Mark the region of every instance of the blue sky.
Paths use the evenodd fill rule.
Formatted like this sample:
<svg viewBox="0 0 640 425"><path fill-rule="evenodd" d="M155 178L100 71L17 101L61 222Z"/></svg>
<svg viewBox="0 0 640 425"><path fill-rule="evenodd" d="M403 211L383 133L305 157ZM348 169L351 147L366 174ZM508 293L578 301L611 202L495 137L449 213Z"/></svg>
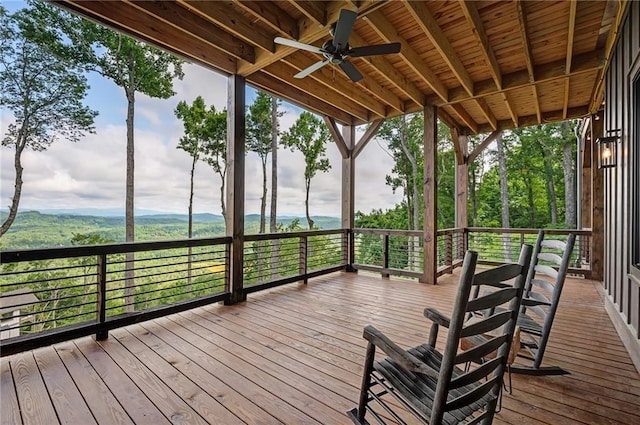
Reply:
<svg viewBox="0 0 640 425"><path fill-rule="evenodd" d="M96 120L96 134L88 135L75 144L62 140L56 141L46 152L27 151L23 154L24 182L20 210L97 208L124 209L125 182L126 102L122 88L94 73L87 75L91 87L85 102L100 113ZM193 64L185 64L185 79L173 81L176 95L167 100L153 99L141 93L136 96L135 142L136 148L135 195L136 209L186 213L189 191L190 157L183 151L175 148L182 134L182 125L173 112L178 102L184 100L190 103L200 94L206 103L220 109L226 106L227 81L225 76ZM390 208L401 199L401 194L394 194L384 182L385 175L391 171L393 162L374 139L359 156L356 166L356 209L369 212L372 208ZM304 162L301 154L279 149L279 198L278 213L284 215L304 215ZM336 145L329 143L326 150L332 166L329 173L319 175L311 181L310 209L312 214L340 216L341 160ZM195 173L194 212L220 213L219 180L206 164L199 163ZM262 180L259 162L256 154L248 153L246 160L246 213L259 213ZM0 209L8 206L13 193L14 170L12 149L3 146L0 150ZM300 108L284 102L280 130L286 130L297 118ZM0 133L13 119L12 114L0 109ZM24 2L2 1L2 5L12 12L24 6ZM254 99L255 90L247 88L248 103Z"/></svg>

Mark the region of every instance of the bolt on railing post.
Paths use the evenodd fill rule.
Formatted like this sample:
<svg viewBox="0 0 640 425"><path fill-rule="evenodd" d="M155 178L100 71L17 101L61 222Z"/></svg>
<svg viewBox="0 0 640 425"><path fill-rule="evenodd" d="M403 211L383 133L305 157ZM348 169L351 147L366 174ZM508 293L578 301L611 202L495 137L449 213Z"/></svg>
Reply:
<svg viewBox="0 0 640 425"><path fill-rule="evenodd" d="M99 254L97 258L97 316L99 324L96 334L96 340L104 340L108 338L108 330L104 328L104 324L106 321L106 294L107 272L107 254Z"/></svg>
<svg viewBox="0 0 640 425"><path fill-rule="evenodd" d="M308 252L308 240L307 236L301 236L299 239L299 274L302 276L306 275L307 271L308 257L307 258ZM306 277L302 280L304 284L307 284L308 280Z"/></svg>
<svg viewBox="0 0 640 425"><path fill-rule="evenodd" d="M389 234L384 234L383 237L383 268L387 270L388 270L389 266ZM385 278L389 278L390 274L388 273L382 272L382 277Z"/></svg>

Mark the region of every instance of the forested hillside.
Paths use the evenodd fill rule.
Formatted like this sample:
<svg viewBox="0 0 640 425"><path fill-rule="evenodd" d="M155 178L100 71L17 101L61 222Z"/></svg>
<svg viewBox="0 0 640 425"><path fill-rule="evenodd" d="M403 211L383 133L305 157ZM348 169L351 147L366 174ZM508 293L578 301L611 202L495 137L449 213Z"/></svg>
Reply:
<svg viewBox="0 0 640 425"><path fill-rule="evenodd" d="M124 217L111 217L49 214L42 214L36 211L19 212L11 229L0 238L0 248L4 250L70 246L75 235L98 236L100 240L107 240L117 242L125 242ZM188 215L172 214L161 215L149 215L136 217L136 232L138 241L151 241L175 239L186 239ZM226 232L222 216L210 214L193 214L193 238L222 236ZM340 218L318 216L313 218L319 228L327 229L340 227ZM245 216L246 233L257 233L261 216L254 214ZM300 220L296 217L279 217L278 222L281 229L295 229ZM7 216L7 212L0 212L0 220Z"/></svg>

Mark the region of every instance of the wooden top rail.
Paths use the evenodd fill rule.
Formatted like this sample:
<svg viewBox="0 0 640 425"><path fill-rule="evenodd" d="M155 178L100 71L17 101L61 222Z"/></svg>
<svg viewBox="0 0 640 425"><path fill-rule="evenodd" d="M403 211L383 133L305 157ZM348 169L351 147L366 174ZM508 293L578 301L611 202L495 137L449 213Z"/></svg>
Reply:
<svg viewBox="0 0 640 425"><path fill-rule="evenodd" d="M37 249L17 250L4 251L0 252L0 264L30 261L56 259L74 257L82 257L98 255L160 250L168 249L214 245L223 245L231 243L231 237L218 237L216 238L204 238L177 240L146 242L134 242L79 246Z"/></svg>
<svg viewBox="0 0 640 425"><path fill-rule="evenodd" d="M313 230L292 232L272 233L257 234L245 235L244 238L245 241L260 241L267 240L284 239L300 237L319 236L325 235L342 234L346 234L350 231L347 229L330 229L326 230Z"/></svg>
<svg viewBox="0 0 640 425"><path fill-rule="evenodd" d="M385 229L363 228L357 228L353 231L358 234L367 234L384 235L407 236L423 236L423 231L419 230L399 230ZM442 236L450 234L456 234L465 232L465 228L450 228L448 229L442 229L437 231L437 235Z"/></svg>
<svg viewBox="0 0 640 425"><path fill-rule="evenodd" d="M567 235L571 233L582 236L589 236L592 234L591 230L565 229L539 229L517 228L488 228L471 227L467 228L468 232L489 233L501 233L524 234L537 234L540 230L544 230L545 234L558 235Z"/></svg>

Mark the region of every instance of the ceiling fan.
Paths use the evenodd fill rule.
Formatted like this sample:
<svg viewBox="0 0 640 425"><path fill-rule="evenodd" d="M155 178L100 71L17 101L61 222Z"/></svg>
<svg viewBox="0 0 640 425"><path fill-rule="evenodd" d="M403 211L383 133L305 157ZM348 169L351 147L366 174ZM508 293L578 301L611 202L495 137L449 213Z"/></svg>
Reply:
<svg viewBox="0 0 640 425"><path fill-rule="evenodd" d="M321 48L319 47L280 37L275 37L274 42L280 44L324 55L324 59L314 64L294 75L294 78L303 78L329 63L339 66L352 81L357 82L362 80L363 76L353 64L345 59L352 57L360 57L398 53L401 48L400 43L390 43L386 44L357 47L352 48L348 43L349 37L351 33L357 17L357 12L345 9L341 9L338 21L331 26L330 33L333 39L324 43Z"/></svg>

